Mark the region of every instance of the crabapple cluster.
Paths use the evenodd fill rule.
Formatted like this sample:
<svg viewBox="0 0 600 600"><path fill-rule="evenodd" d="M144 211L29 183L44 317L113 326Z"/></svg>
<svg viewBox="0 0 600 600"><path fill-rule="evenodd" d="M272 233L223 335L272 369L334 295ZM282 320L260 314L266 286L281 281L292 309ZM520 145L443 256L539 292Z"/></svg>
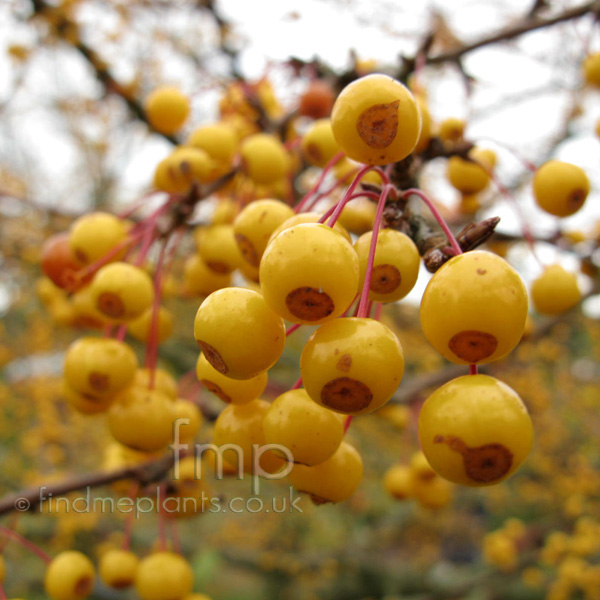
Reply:
<svg viewBox="0 0 600 600"><path fill-rule="evenodd" d="M195 128L154 170L152 194L161 199L159 207L144 214L144 202L120 217L98 211L75 220L69 231L50 238L43 251L40 296L58 321L89 331L69 346L64 361L63 399L86 416L104 413L113 442L106 449L104 468L134 467L158 457L173 443L173 422L185 418L178 440L192 444L203 424L202 412L170 374L158 367L159 345L172 334L175 318L162 300L171 293L202 298L193 321L193 335L199 349L195 371L199 385L225 403L212 429L212 444L241 449L241 463L225 453L225 472L276 473L288 468L288 482L317 504L345 501L359 488L363 475L362 455L345 436L354 417L388 409L406 370L404 352L396 333L380 319L383 306L403 300L417 284L422 258L433 274L421 299L420 318L423 334L439 354L452 363L469 367L470 373L450 381L428 396L418 416L418 434L422 451L386 472L383 486L395 499L415 498L423 507L440 508L452 500L452 482L470 487L497 484L515 472L530 452L534 432L527 410L516 392L493 376L478 374L476 367L503 359L516 347L524 334L529 308L527 290L517 271L499 254L474 249L486 236L474 243L456 240L431 200L422 191L406 185L435 149L447 159L446 179L460 195L460 213L474 214L495 180L496 153L467 141L465 121L450 118L436 125L429 112L426 91L413 79L412 90L389 76L373 73L348 84L337 97L326 81L313 81L298 102L298 121L288 121L266 78L255 84L237 82L227 86L220 103L220 121ZM125 547L104 553L97 568L104 583L115 590L133 586L141 600L197 600L190 565L178 554L163 549L142 559ZM532 189L537 207L555 217L567 217L582 208L591 187L584 171L576 166L553 159L534 171ZM80 600L90 595L96 573L89 559L76 552L64 552L48 565L45 592L55 600ZM575 278L559 265L546 267L531 289L533 305L540 314L558 314L576 305L581 296ZM157 132L174 137L190 116L190 100L175 88L158 88L146 99L146 119ZM299 356L298 381L289 389L277 389L268 376L284 354L287 337L303 325L313 329ZM197 498L210 487L206 480L197 478L192 456L179 461L180 478L153 484L172 499ZM443 241L411 213L411 202L422 199L444 231ZM598 62L593 54L583 65L587 83L597 85ZM116 494L138 494L139 485L129 480L113 484ZM178 257L180 241L189 229L192 240L188 256ZM268 444L273 446L254 464L253 448ZM178 511L180 518L204 511L202 506ZM433 268L427 258L433 249L443 258ZM305 186L301 200L294 193Z"/></svg>

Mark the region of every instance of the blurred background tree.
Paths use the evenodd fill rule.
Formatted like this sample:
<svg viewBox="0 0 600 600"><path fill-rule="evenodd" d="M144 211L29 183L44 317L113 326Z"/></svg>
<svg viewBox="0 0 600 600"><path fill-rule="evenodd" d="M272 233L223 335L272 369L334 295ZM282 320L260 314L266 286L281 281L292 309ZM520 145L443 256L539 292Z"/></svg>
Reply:
<svg viewBox="0 0 600 600"><path fill-rule="evenodd" d="M437 488L406 501L391 497L389 468L400 463L420 472L415 418L427 393L459 373L429 346L418 325L418 303L427 275L407 300L387 307L383 317L407 351L407 375L390 407L355 421L348 435L364 456L366 476L358 492L345 504L314 507L303 497L302 513L206 514L184 522L179 543L193 565L197 588L216 599L504 599L533 598L594 600L600 597L600 457L598 446L600 391L600 300L597 294L600 228L598 196L598 90L584 83L582 64L587 55L598 51L600 3L496 1L406 4L399 2L324 1L247 3L234 0L6 0L0 7L0 309L0 382L2 457L3 527L14 528L50 552L76 547L92 557L122 543L123 515L68 511L48 514L14 512L14 493L25 487L72 482L74 499L91 479L96 485L110 436L102 418L77 415L62 398L60 383L65 348L81 333L67 302L49 302L39 266L41 245L51 234L67 230L76 217L96 209L119 213L151 191L155 166L196 127L218 120L237 83L252 85L256 123L282 123L293 114L311 79L322 78L338 91L348 82L370 72L385 72L426 91L435 131L449 117L466 122L465 140L492 147L499 159L496 174L513 198L492 187L474 205L466 206L444 176L447 160L434 146L419 175L420 187L430 192L454 228L493 216L503 217L487 248L507 256L529 283L540 271L522 232L528 226L541 262L559 261L577 274L585 298L581 306L556 318L532 317L531 330L513 354L486 368L520 392L533 417L537 437L534 452L523 469L508 482L491 489ZM184 239L172 270L172 290L165 302L175 316L174 334L161 348L160 363L182 382L183 392L201 404L208 423L199 436L206 441L219 403L193 383L197 351L192 335L193 316L199 302L181 293L183 262L193 243ZM528 164L539 165L552 157L584 167L593 187L584 210L562 221L541 213L532 200ZM160 134L148 123L143 100L160 85L176 85L192 99L187 129L174 136ZM12 597L42 598L43 564L12 542L3 552L9 568L5 584ZM270 398L293 383L307 331L293 336L273 376ZM133 524L133 546L141 555L154 545L161 525L156 515L144 515ZM214 489L225 498L250 495L248 482L222 481ZM311 171L294 179L290 195L299 199L315 179ZM98 583L93 598L134 597L116 593ZM264 484L261 497L281 496L288 488ZM92 489L99 497L129 492L106 485ZM141 216L157 207L150 197L141 204ZM202 222L208 213L200 211L195 222Z"/></svg>

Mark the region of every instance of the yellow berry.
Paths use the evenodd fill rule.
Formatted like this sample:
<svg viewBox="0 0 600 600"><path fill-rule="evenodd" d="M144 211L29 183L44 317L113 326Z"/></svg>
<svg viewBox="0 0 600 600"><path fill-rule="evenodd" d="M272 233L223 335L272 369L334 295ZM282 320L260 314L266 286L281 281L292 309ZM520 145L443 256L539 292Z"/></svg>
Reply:
<svg viewBox="0 0 600 600"><path fill-rule="evenodd" d="M142 600L172 600L182 598L191 593L193 586L193 572L188 562L180 555L170 552L158 552L141 560L135 577L135 589Z"/></svg>
<svg viewBox="0 0 600 600"><path fill-rule="evenodd" d="M67 382L72 389L82 394L88 394L95 397L111 397L129 385L133 380L138 364L137 357L131 348L123 342L114 339L85 337L78 340L71 344L66 352L64 368L64 375Z"/></svg>
<svg viewBox="0 0 600 600"><path fill-rule="evenodd" d="M528 311L527 291L519 275L504 259L486 251L472 251L453 257L436 272L430 281L422 298L420 313L422 327L426 337L436 350L452 362L459 364L485 363L500 359L511 351L522 338Z"/></svg>
<svg viewBox="0 0 600 600"><path fill-rule="evenodd" d="M588 55L584 60L582 67L584 79L586 84L596 87L600 87L600 52L596 52Z"/></svg>
<svg viewBox="0 0 600 600"><path fill-rule="evenodd" d="M218 371L209 363L204 354L200 354L196 366L196 372L198 379L202 385L222 400L229 404L245 404L260 397L264 390L268 380L268 376L266 370L251 378L242 380L234 379L227 377Z"/></svg>
<svg viewBox="0 0 600 600"><path fill-rule="evenodd" d="M440 509L447 505L452 501L453 495L452 485L444 479L437 476L427 480L422 480L413 478L413 487L414 496L418 503L422 506L429 509Z"/></svg>
<svg viewBox="0 0 600 600"><path fill-rule="evenodd" d="M139 559L136 555L129 551L117 549L112 549L103 554L100 559L98 569L100 578L108 586L117 589L123 589L131 586L134 582L139 563Z"/></svg>
<svg viewBox="0 0 600 600"><path fill-rule="evenodd" d="M507 385L492 377L485 375L465 375L449 382L434 392L424 403L419 416L419 437L423 452L433 468L439 475L452 482L470 486L483 486L498 483L516 471L529 453L533 439L533 428L525 406L517 394Z"/></svg>
<svg viewBox="0 0 600 600"><path fill-rule="evenodd" d="M233 226L229 224L224 224L220 225L212 225L204 229L198 244L199 255L208 267L217 273L222 274L232 273L240 265L243 260L241 251L236 242Z"/></svg>
<svg viewBox="0 0 600 600"><path fill-rule="evenodd" d="M339 145L335 139L333 134L330 119L321 119L314 121L308 131L303 135L301 145L302 154L308 163L323 168L335 155L341 151Z"/></svg>
<svg viewBox="0 0 600 600"><path fill-rule="evenodd" d="M361 457L357 450L346 442L342 442L333 456L325 461L314 466L295 465L288 477L290 482L297 490L307 493L315 504L321 504L331 502L341 502L347 499L353 494L360 484L363 476L363 465Z"/></svg>
<svg viewBox="0 0 600 600"><path fill-rule="evenodd" d="M278 200L266 199L250 203L239 213L233 224L235 239L245 261L255 267L259 267L260 261L274 230L288 219L294 215L293 210L286 204Z"/></svg>
<svg viewBox="0 0 600 600"><path fill-rule="evenodd" d="M360 197L347 202L343 209L336 226L340 224L349 231L354 234L359 236L372 230L377 208L376 203L372 202L368 198Z"/></svg>
<svg viewBox="0 0 600 600"><path fill-rule="evenodd" d="M152 280L145 270L122 261L106 265L99 269L92 283L90 292L97 310L108 319L115 322L124 322L133 320L139 317L151 306L154 295L154 289Z"/></svg>
<svg viewBox="0 0 600 600"><path fill-rule="evenodd" d="M420 265L420 256L417 248L413 241L406 235L393 229L384 229L378 234L369 295L369 299L381 302L393 302L401 299L411 291L417 281ZM360 273L359 287L362 288L365 278L372 237L372 231L362 235L357 241L354 246L359 259Z"/></svg>
<svg viewBox="0 0 600 600"><path fill-rule="evenodd" d="M413 496L414 490L413 476L410 468L405 465L398 464L389 468L384 475L383 485L385 490L389 495L398 500L404 500Z"/></svg>
<svg viewBox="0 0 600 600"><path fill-rule="evenodd" d="M433 469L422 451L418 451L412 455L410 465L411 472L416 480L425 481L432 479L436 476L435 470Z"/></svg>
<svg viewBox="0 0 600 600"><path fill-rule="evenodd" d="M177 88L164 86L156 89L146 98L144 108L149 121L154 128L161 133L169 135L177 132L184 124L190 112L190 106L189 99L180 91Z"/></svg>
<svg viewBox="0 0 600 600"><path fill-rule="evenodd" d="M94 583L95 573L92 563L85 555L75 551L64 551L57 555L48 566L46 570L44 582L45 591L52 600L82 600L88 597L92 591Z"/></svg>
<svg viewBox="0 0 600 600"><path fill-rule="evenodd" d="M568 310L576 305L581 299L581 295L575 274L567 271L561 265L555 264L545 268L542 274L535 279L532 285L531 291L532 301L535 308L540 314L551 315L558 315Z"/></svg>
<svg viewBox="0 0 600 600"><path fill-rule="evenodd" d="M229 272L225 273L220 273L210 268L198 254L194 254L186 259L184 266L184 284L186 292L194 296L206 296L219 289L231 286L231 275Z"/></svg>
<svg viewBox="0 0 600 600"><path fill-rule="evenodd" d="M267 444L278 444L287 448L291 453L295 464L315 465L325 461L333 455L344 438L344 419L337 414L314 403L304 389L295 389L278 396L273 402L265 416L263 425Z"/></svg>
<svg viewBox="0 0 600 600"><path fill-rule="evenodd" d="M102 258L117 246L127 240L127 228L125 222L112 214L100 212L96 212L79 217L72 225L70 230L69 243L72 253L80 264L88 265ZM112 257L113 261L120 260L124 256L126 249Z"/></svg>
<svg viewBox="0 0 600 600"><path fill-rule="evenodd" d="M393 332L380 322L366 318L344 318L331 321L323 325L314 332L305 345L300 360L301 375L307 392L314 401L329 409L345 414L363 414L378 409L390 399L401 381L404 369L404 359L401 345Z"/></svg>
<svg viewBox="0 0 600 600"><path fill-rule="evenodd" d="M538 206L548 213L560 217L565 217L573 214L579 210L584 204L590 189L590 183L584 171L578 166L560 161L552 160L545 163L538 168L533 178L533 193Z"/></svg>
<svg viewBox="0 0 600 600"><path fill-rule="evenodd" d="M340 316L350 306L358 291L358 258L353 248L343 236L326 225L307 223L285 229L272 240L265 251L260 266L261 289L265 299L271 308L288 321L316 325Z"/></svg>
<svg viewBox="0 0 600 600"><path fill-rule="evenodd" d="M488 186L490 180L490 176L486 169L490 169L489 162L479 159L477 152L478 149L474 148L469 153L469 157L474 160L466 160L458 156L451 156L447 165L447 177L452 186L464 194L472 194L480 192ZM477 163L481 162L484 166Z"/></svg>
<svg viewBox="0 0 600 600"><path fill-rule="evenodd" d="M390 77L379 74L373 74L359 79L346 86L337 99L332 110L331 123L335 138L347 156L359 162L371 165L383 165L401 160L413 151L419 138L421 127L421 118L418 106L412 94L404 85Z"/></svg>
<svg viewBox="0 0 600 600"><path fill-rule="evenodd" d="M445 142L454 143L459 142L463 138L466 125L465 121L454 117L451 117L444 120L439 124L438 131L438 137Z"/></svg>
<svg viewBox="0 0 600 600"><path fill-rule="evenodd" d="M128 333L140 341L148 343L151 339L154 314L152 306L144 312L140 317L131 321L128 325ZM159 309L156 321L156 338L159 344L170 337L173 329L173 315L169 310L161 306Z"/></svg>
<svg viewBox="0 0 600 600"><path fill-rule="evenodd" d="M173 430L173 423L176 417L174 400L156 389L153 390L132 386L116 397L109 410L108 421L110 432L117 441L129 448L146 452L151 452L163 449L171 442Z"/></svg>
<svg viewBox="0 0 600 600"><path fill-rule="evenodd" d="M235 154L238 140L234 130L230 125L221 122L203 126L196 129L191 133L186 142L188 146L192 146L203 150L209 154L213 159L223 164L230 165Z"/></svg>
<svg viewBox="0 0 600 600"><path fill-rule="evenodd" d="M268 305L259 293L241 288L226 288L217 291L206 298L197 311L194 323L194 332L195 338L203 353L214 368L222 374L235 379L249 379L272 367L282 354L285 344L285 327L283 321Z"/></svg>
<svg viewBox="0 0 600 600"><path fill-rule="evenodd" d="M250 136L241 144L240 151L244 171L249 178L256 184L266 184L273 183L284 177L288 169L289 163L289 159L286 151L282 143L273 135L260 133Z"/></svg>
<svg viewBox="0 0 600 600"><path fill-rule="evenodd" d="M245 473L252 473L254 469L254 461L257 456L254 449L266 445L263 422L270 406L266 401L258 399L242 405L229 405L220 414L215 424L213 439L213 443L218 446L233 444L239 452L232 450L226 450L223 455L225 461L236 466L240 460ZM260 466L265 472L274 473L281 470L285 463L283 459L278 456L271 450L266 450L260 457Z"/></svg>

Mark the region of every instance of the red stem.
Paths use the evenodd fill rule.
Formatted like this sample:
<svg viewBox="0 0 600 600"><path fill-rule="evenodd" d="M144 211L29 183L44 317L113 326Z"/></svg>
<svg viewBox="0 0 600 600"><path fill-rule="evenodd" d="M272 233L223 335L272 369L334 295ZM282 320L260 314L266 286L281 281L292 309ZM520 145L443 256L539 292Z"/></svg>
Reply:
<svg viewBox="0 0 600 600"><path fill-rule="evenodd" d="M155 373L158 356L158 325L162 287L162 274L169 237L167 236L162 244L155 270L154 285L154 295L151 319L149 340L146 351L146 365L150 370L149 389L154 389L155 377Z"/></svg>
<svg viewBox="0 0 600 600"><path fill-rule="evenodd" d="M12 539L36 555L40 558L48 565L52 560L50 556L40 548L32 542L28 540L20 534L10 529L4 527L0 527L0 535L4 535Z"/></svg>
<svg viewBox="0 0 600 600"><path fill-rule="evenodd" d="M456 256L463 253L454 235L437 209L434 204L424 192L416 188L411 188L402 193L402 198L407 199L412 195L416 195L427 205L436 220L444 232Z"/></svg>
<svg viewBox="0 0 600 600"><path fill-rule="evenodd" d="M2 585L0 583L0 600L7 600L7 597L4 589Z"/></svg>
<svg viewBox="0 0 600 600"><path fill-rule="evenodd" d="M302 377L300 377L294 384L290 389L291 390L299 389L302 385Z"/></svg>
<svg viewBox="0 0 600 600"><path fill-rule="evenodd" d="M322 184L327 175L334 165L336 164L345 156L343 152L339 152L333 156L323 169L322 173L315 184L298 204L295 208L293 212L297 213L301 212L312 196L313 196L317 193L319 188Z"/></svg>
<svg viewBox="0 0 600 600"><path fill-rule="evenodd" d="M357 316L361 318L367 317L369 313L369 303L368 298L371 285L377 241L382 219L383 212L387 198L391 190L394 189L392 185L388 184L383 189L379 198L373 228L365 275Z"/></svg>
<svg viewBox="0 0 600 600"><path fill-rule="evenodd" d="M344 433L346 433L350 426L354 417L353 415L348 415L345 421L344 426Z"/></svg>
<svg viewBox="0 0 600 600"><path fill-rule="evenodd" d="M472 375L477 375L478 373L478 369L477 364L473 364L469 365L469 374Z"/></svg>
<svg viewBox="0 0 600 600"><path fill-rule="evenodd" d="M286 330L286 336L288 336L290 335L300 327L301 327L302 324L297 324L299 323L292 325Z"/></svg>

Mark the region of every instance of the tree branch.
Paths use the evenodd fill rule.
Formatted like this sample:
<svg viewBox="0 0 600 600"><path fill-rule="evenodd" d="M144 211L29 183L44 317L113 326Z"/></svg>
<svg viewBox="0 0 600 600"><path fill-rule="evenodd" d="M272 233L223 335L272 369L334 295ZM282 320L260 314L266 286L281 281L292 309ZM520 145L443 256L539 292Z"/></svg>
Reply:
<svg viewBox="0 0 600 600"><path fill-rule="evenodd" d="M592 13L600 14L600 0L595 0L587 3L580 6L569 9L551 18L527 18L514 26L505 28L493 34L484 37L470 44L465 45L452 51L428 57L426 59L427 64L439 64L447 62L456 62L464 55L470 52L491 44L516 38L523 34L570 20L576 19Z"/></svg>

